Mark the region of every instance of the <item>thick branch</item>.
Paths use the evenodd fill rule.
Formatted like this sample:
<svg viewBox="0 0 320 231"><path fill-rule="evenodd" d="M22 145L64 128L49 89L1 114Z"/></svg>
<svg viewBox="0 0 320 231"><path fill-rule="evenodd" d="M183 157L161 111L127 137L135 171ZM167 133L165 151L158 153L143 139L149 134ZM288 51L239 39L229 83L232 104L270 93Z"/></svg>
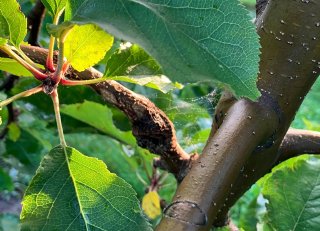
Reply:
<svg viewBox="0 0 320 231"><path fill-rule="evenodd" d="M177 141L173 124L163 111L162 111L157 107L148 99L131 91L115 81L110 80L99 84L91 85L103 98L107 102L117 107L125 113L131 121L133 134L136 138L139 145L140 146L147 149L156 154L160 155L162 159L166 162L166 166L170 172L174 174L178 180L183 178L190 162L190 157L180 146ZM47 55L47 50L42 48L29 46L22 46L22 50L34 61L41 64L45 64ZM102 77L103 74L92 68L79 73L71 68L69 68L67 76L71 79L89 79ZM5 55L0 52L0 56L7 56Z"/></svg>
<svg viewBox="0 0 320 231"><path fill-rule="evenodd" d="M282 0L270 0L257 22L258 32L261 37L261 54L260 71L258 81L258 87L263 95L256 104L242 100L235 103L229 110L226 117L217 132L209 138L207 145L197 162L204 163L210 171L202 170L201 165L196 163L178 188L176 195L165 216L158 227L157 231L174 230L210 230L213 220L218 225L223 225L229 208L242 196L245 191L261 177L270 171L278 159L278 149L304 97L309 91L319 72L318 62L320 61L320 28L317 23L320 16L320 1ZM247 123L248 118L237 117L241 112L251 117L251 123ZM255 132L259 132L258 136L254 138L247 133L250 129ZM231 119L241 121L238 123L230 123ZM219 150L212 144L218 144ZM193 206L187 206L191 201ZM270 114L267 118L265 114Z"/></svg>
<svg viewBox="0 0 320 231"><path fill-rule="evenodd" d="M278 161L282 162L293 157L298 156L302 154L320 154L320 132L296 129L290 128L292 129L289 129L285 137L282 142L281 146L279 150L280 155Z"/></svg>
<svg viewBox="0 0 320 231"><path fill-rule="evenodd" d="M235 184L234 190L230 193L228 201L225 208L221 212L215 222L216 225L223 225L229 208L242 196L245 191L261 177L268 173L277 162L279 151L277 147L280 144L305 96L309 91L319 73L320 49L319 39L320 35L320 29L317 25L320 14L320 1L290 1L270 0L266 6L267 1L263 1L265 10L257 19L258 32L261 37L261 43L262 47L261 52L260 72L258 85L262 92L271 96L280 107L279 113L281 120L281 124L274 135L274 143L270 148L254 154L251 157L244 167Z"/></svg>

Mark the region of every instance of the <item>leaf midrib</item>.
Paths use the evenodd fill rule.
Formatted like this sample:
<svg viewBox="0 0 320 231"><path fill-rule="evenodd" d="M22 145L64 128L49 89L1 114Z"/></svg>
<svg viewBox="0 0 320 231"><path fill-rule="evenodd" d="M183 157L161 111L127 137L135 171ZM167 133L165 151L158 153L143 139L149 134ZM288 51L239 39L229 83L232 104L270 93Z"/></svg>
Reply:
<svg viewBox="0 0 320 231"><path fill-rule="evenodd" d="M85 226L87 231L89 231L87 224L88 223L89 223L85 217L84 217L82 205L80 202L79 198L80 198L78 190L76 186L76 183L74 177L70 168L69 156L68 155L67 151L67 147L62 147L63 151L64 152L67 165L70 177L72 181L76 195L77 200L79 207L79 213L80 213L83 220L84 220Z"/></svg>

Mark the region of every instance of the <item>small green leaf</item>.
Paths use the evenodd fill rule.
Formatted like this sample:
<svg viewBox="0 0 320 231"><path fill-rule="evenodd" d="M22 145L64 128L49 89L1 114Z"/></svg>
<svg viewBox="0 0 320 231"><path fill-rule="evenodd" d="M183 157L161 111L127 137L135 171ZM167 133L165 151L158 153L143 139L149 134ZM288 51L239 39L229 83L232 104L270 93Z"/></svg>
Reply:
<svg viewBox="0 0 320 231"><path fill-rule="evenodd" d="M120 49L112 55L108 61L106 66L106 70L104 76L109 77L114 80L128 82L152 88L166 93L174 89L180 89L184 86L178 83L172 83L166 76L162 75L162 71L156 61L151 57L142 49L138 45L133 45L126 49Z"/></svg>
<svg viewBox="0 0 320 231"><path fill-rule="evenodd" d="M238 0L184 1L142 0L127 1L109 0L70 0L66 10L66 18L76 24L95 23L109 33L121 39L140 45L144 50L158 61L163 70L164 74L174 81L183 82L196 82L206 80L220 81L233 90L237 96L245 96L255 100L260 94L256 85L258 69L259 53L259 42L255 27L244 7L240 5Z"/></svg>
<svg viewBox="0 0 320 231"><path fill-rule="evenodd" d="M77 25L72 28L68 34L66 39L64 43L65 49L65 54L64 54L67 59L76 70L81 71L85 70L85 69L94 65L104 58L107 51L112 47L113 41L113 37L108 34L101 29L97 26L92 24L78 26Z"/></svg>
<svg viewBox="0 0 320 231"><path fill-rule="evenodd" d="M269 225L275 230L317 230L320 226L320 218L318 209L320 205L320 158L317 156L301 156L284 163L275 169L271 175L270 174L264 182L262 194L268 200L266 220Z"/></svg>
<svg viewBox="0 0 320 231"><path fill-rule="evenodd" d="M104 75L110 77L114 76L137 75L158 75L163 74L161 68L155 60L151 57L142 49L138 45L133 45L125 49L120 49L111 56L107 63L105 73Z"/></svg>
<svg viewBox="0 0 320 231"><path fill-rule="evenodd" d="M130 145L135 146L136 142L131 132L124 132L118 129L113 123L111 110L104 105L88 101L83 102L85 103L80 104L62 105L61 109L61 113L68 115L72 117L90 125L94 127L108 135L126 144Z"/></svg>
<svg viewBox="0 0 320 231"><path fill-rule="evenodd" d="M67 2L67 0L41 0L47 10L54 16L62 10L65 6Z"/></svg>
<svg viewBox="0 0 320 231"><path fill-rule="evenodd" d="M7 190L11 191L15 188L14 187L11 177L5 172L4 171L1 167L0 169L0 191Z"/></svg>
<svg viewBox="0 0 320 231"><path fill-rule="evenodd" d="M65 149L59 146L50 151L50 153L44 157L38 170L27 189L22 202L23 206L21 214L21 230L73 230L77 231L96 230L138 230L142 231L151 229L149 225L143 216L135 193L131 186L123 180L114 174L110 173L103 162L97 159L85 156L73 148L68 147Z"/></svg>
<svg viewBox="0 0 320 231"><path fill-rule="evenodd" d="M5 71L17 76L23 76L28 77L33 75L19 63L16 60L8 58L4 58L0 57L0 70Z"/></svg>
<svg viewBox="0 0 320 231"><path fill-rule="evenodd" d="M27 22L26 18L22 12L21 13L20 7L17 1L15 0L0 0L0 45L4 45L4 42L7 38L14 46L18 47L25 37L27 33Z"/></svg>

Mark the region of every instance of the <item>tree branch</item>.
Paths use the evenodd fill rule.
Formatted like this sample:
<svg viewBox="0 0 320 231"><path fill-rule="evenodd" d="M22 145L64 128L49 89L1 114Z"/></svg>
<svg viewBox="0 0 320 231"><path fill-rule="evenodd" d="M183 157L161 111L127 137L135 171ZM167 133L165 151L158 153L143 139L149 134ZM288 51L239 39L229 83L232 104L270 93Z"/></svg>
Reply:
<svg viewBox="0 0 320 231"><path fill-rule="evenodd" d="M43 20L45 13L45 8L41 0L38 0L35 5L32 9L28 15L27 20L28 18L28 25L29 33L28 42L30 45L39 46L38 41L39 33L41 29L42 20Z"/></svg>
<svg viewBox="0 0 320 231"><path fill-rule="evenodd" d="M291 1L270 0L268 1L262 1L264 10L262 14L258 17L256 22L262 47L261 51L260 72L258 84L261 91L273 97L280 108L279 112L281 120L281 124L274 135L275 140L273 145L267 149L254 153L248 161L243 167L243 170L234 184L234 190L231 191L226 205L219 214L214 224L218 226L223 225L226 219L229 208L260 178L270 171L277 162L279 153L277 146L281 144L282 140L305 96L309 91L317 77L319 72L320 50L319 40L320 34L320 29L317 25L320 9L320 1L310 1L306 2L297 0ZM258 149L262 149L260 144Z"/></svg>
<svg viewBox="0 0 320 231"><path fill-rule="evenodd" d="M283 140L279 150L279 155L278 162L282 162L293 157L295 157L304 154L320 154L320 132L296 129L290 128L292 129L289 129L284 139Z"/></svg>
<svg viewBox="0 0 320 231"><path fill-rule="evenodd" d="M162 111L157 107L148 99L131 91L115 81L110 80L90 86L98 93L102 96L105 101L113 105L123 111L128 117L132 124L132 131L137 140L138 145L149 150L153 153L160 155L164 162L165 161L167 170L175 175L178 181L183 179L191 161L190 157L178 144L173 124L163 111ZM34 61L40 64L45 64L48 51L42 48L30 46L21 46L22 50ZM77 72L71 66L67 72L67 77L71 79L79 79L83 80L96 78L100 78L104 75L93 68L88 69L82 72ZM0 52L0 56L8 57L5 54ZM55 61L56 59L57 53L55 53Z"/></svg>
<svg viewBox="0 0 320 231"><path fill-rule="evenodd" d="M173 230L209 230L212 224L219 225L224 225L225 219L230 207L242 196L244 192L260 178L270 171L278 159L278 149L304 97L309 91L319 73L320 49L319 41L320 35L320 27L316 27L320 14L320 1L270 0L257 21L258 32L261 37L261 51L260 72L258 78L258 87L263 96L255 103L244 100L237 101L230 108L220 127L209 139L207 145L197 161L205 164L209 170L202 169L200 164L195 163L178 188L172 203L167 209L164 217L157 228L158 231ZM257 132L255 138L248 133ZM241 112L248 117L240 116ZM249 115L251 123L247 123ZM239 121L233 123L229 121Z"/></svg>

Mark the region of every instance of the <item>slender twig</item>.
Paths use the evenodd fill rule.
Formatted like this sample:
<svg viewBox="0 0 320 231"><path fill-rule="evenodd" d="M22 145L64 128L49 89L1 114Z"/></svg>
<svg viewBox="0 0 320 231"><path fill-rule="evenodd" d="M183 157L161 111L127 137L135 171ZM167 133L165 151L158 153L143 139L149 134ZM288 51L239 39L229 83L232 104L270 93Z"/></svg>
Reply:
<svg viewBox="0 0 320 231"><path fill-rule="evenodd" d="M65 79L61 79L60 83L63 85L68 86L73 86L84 85L88 85L100 83L111 79L109 78L96 78L98 79L82 80L73 80Z"/></svg>
<svg viewBox="0 0 320 231"><path fill-rule="evenodd" d="M3 107L13 102L14 101L24 97L27 97L40 92L42 91L42 85L41 85L39 86L38 86L34 88L27 90L7 99L0 102L0 107Z"/></svg>
<svg viewBox="0 0 320 231"><path fill-rule="evenodd" d="M60 112L59 99L57 89L55 89L51 94L51 98L53 102L54 109L56 121L59 135L60 143L63 147L65 147L67 146L66 143L64 136L62 123L61 120Z"/></svg>
<svg viewBox="0 0 320 231"><path fill-rule="evenodd" d="M6 45L2 46L0 46L0 50L4 51L7 54L18 62L28 70L39 80L43 80L47 78L47 75L38 70L31 65L22 58L11 49L10 46Z"/></svg>

